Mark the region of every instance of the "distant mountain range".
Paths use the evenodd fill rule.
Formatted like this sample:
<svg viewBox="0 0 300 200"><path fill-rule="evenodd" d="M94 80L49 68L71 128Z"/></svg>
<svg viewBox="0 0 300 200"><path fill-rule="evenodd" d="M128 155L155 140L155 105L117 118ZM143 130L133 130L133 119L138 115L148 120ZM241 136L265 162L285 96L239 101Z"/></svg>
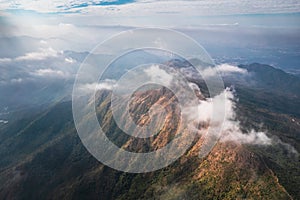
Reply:
<svg viewBox="0 0 300 200"><path fill-rule="evenodd" d="M299 97L300 95L300 81L299 77L292 74L287 73L280 69L275 68L271 66L257 63L252 63L254 64L246 65L239 65L240 68L244 68L245 69L249 72L254 74L253 79L258 82L259 85L269 89L275 92Z"/></svg>

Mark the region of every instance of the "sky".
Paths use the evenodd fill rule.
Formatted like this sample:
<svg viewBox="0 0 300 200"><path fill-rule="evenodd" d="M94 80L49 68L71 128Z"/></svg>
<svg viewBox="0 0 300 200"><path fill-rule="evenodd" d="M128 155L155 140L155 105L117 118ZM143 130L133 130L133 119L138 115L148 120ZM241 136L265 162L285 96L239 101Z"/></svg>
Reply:
<svg viewBox="0 0 300 200"><path fill-rule="evenodd" d="M281 31L299 33L300 27L300 2L295 0L264 0L266 1L256 0L252 1L248 0L167 0L154 1L152 0L111 0L83 1L79 0L65 1L51 0L53 1L31 0L0 0L0 26L1 24L0 36L14 37L27 36L40 39L50 43L52 48L59 50L89 51L98 43L121 31L136 27L151 27L168 28L180 30L188 34L194 34L191 32L195 30L210 31L219 31L221 34L233 31L237 32L241 30L251 34L266 31L263 29L273 29L277 32Z"/></svg>
<svg viewBox="0 0 300 200"><path fill-rule="evenodd" d="M201 15L216 15L241 14L274 13L286 13L299 12L300 1L294 0L263 0L265 1L257 0L213 0L209 1L201 0L162 0L158 1L154 0L99 0L95 1L91 0L87 1L81 0L54 0L50 1L36 0L35 1L29 0L1 0L1 8L4 10L29 10L44 13L86 13L98 15L117 15L128 16L149 15L153 16L155 14L159 15L164 13L196 16Z"/></svg>
<svg viewBox="0 0 300 200"><path fill-rule="evenodd" d="M260 50L281 52L281 55L294 52L298 56L298 44L294 41L299 41L300 25L300 1L294 0L176 0L99 0L95 1L71 0L53 0L49 1L41 0L0 0L0 45L9 47L0 49L0 59L14 58L42 50L52 49L57 52L68 50L79 52L91 51L95 46L113 35L125 30L138 27L154 27L175 29L187 34L196 40L220 60L227 61L224 57L234 57L236 62L246 54L254 52L253 61L262 52L254 53ZM272 62L267 60L267 64L282 65L282 61L276 60ZM291 63L291 69L299 63ZM236 55L235 51L243 53L243 55ZM245 53L243 49L250 49ZM223 58L219 57L225 53Z"/></svg>
<svg viewBox="0 0 300 200"><path fill-rule="evenodd" d="M300 1L296 0L166 0L113 0L83 1L79 0L65 1L53 0L49 1L41 0L0 0L0 92L8 92L7 86L17 88L20 93L16 93L16 90L9 90L14 94L33 96L26 89L34 81L45 88L48 83L63 83L73 78L84 57L97 45L113 35L123 31L138 27L159 27L173 29L183 32L201 44L218 64L226 63L237 64L243 64L251 62L261 62L285 69L294 73L299 73L300 39ZM0 101L5 101L0 96ZM12 99L16 100L13 95Z"/></svg>
<svg viewBox="0 0 300 200"><path fill-rule="evenodd" d="M282 24L281 20L273 20L267 17L270 14L279 14L283 18L289 15L300 12L300 2L296 0L252 0L180 0L162 0L158 1L150 0L109 0L87 1L76 0L68 1L62 1L54 0L50 1L34 0L23 0L13 1L8 0L4 1L0 1L0 8L2 15L12 19L15 16L26 16L28 23L38 23L37 16L50 20L48 23L57 23L56 19L68 23L80 25L108 25L137 26L165 26L170 28L175 27L193 27L201 25L213 24L226 25L226 24L233 25L240 23L249 23L246 15L251 15L253 20L257 22L257 25L263 25L260 23L267 23L274 25L278 23ZM299 25L299 21L288 21L283 22L292 25ZM238 16L239 20L235 21L237 17ZM30 17L35 19L29 19Z"/></svg>

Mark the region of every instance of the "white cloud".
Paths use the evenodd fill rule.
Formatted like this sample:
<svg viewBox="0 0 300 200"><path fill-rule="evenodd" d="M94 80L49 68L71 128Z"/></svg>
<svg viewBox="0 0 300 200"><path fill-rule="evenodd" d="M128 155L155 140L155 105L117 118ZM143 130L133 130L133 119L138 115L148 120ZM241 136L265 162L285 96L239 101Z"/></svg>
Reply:
<svg viewBox="0 0 300 200"><path fill-rule="evenodd" d="M69 63L73 63L76 62L76 61L69 57L67 57L66 59L65 57L65 62Z"/></svg>
<svg viewBox="0 0 300 200"><path fill-rule="evenodd" d="M49 44L48 43L48 42L44 40L40 40L40 44L45 45Z"/></svg>
<svg viewBox="0 0 300 200"><path fill-rule="evenodd" d="M62 52L64 51L58 51L48 46L45 42L41 42L38 40L41 46L39 46L39 50L23 54L23 55L11 58L0 58L1 73L0 74L0 85L7 85L23 83L31 83L35 81L50 81L50 78L57 82L57 78L63 80L73 80L79 67L80 62L77 62L77 59L81 59L81 57L78 58L76 52L70 51Z"/></svg>
<svg viewBox="0 0 300 200"><path fill-rule="evenodd" d="M152 65L152 66L144 70L145 73L149 76L150 76L152 82L155 83L159 84L160 83L166 86L170 85L172 80L173 80L173 76L169 73L165 71L166 70L160 68L159 65Z"/></svg>
<svg viewBox="0 0 300 200"><path fill-rule="evenodd" d="M3 124L7 124L9 122L6 120L0 120L0 124L3 123Z"/></svg>
<svg viewBox="0 0 300 200"><path fill-rule="evenodd" d="M273 136L269 137L265 131L256 131L252 129L246 132L242 131L242 128L240 124L240 121L236 119L235 104L235 97L233 93L230 89L226 89L223 93L211 99L200 101L197 108L193 107L186 107L183 112L189 116L191 121L197 122L196 124L200 123L204 123L209 126L204 131L202 127L200 130L195 127L190 127L192 131L198 130L200 134L202 134L208 131L209 134L208 137L211 136L220 135L220 142L235 142L240 144L263 145L275 145L280 146L287 151L292 155L298 156L299 154L295 148L289 144L282 141L277 137ZM222 117L222 114L218 115L214 115L214 112L221 113L225 110L225 117ZM215 131L221 131L221 134L220 134Z"/></svg>
<svg viewBox="0 0 300 200"><path fill-rule="evenodd" d="M46 69L39 69L35 71L32 74L36 76L43 77L62 77L64 78L68 76L68 74L60 70Z"/></svg>
<svg viewBox="0 0 300 200"><path fill-rule="evenodd" d="M102 1L85 1L81 0L73 1L69 0L61 1L55 0L49 1L35 0L37 1L25 0L16 1L2 1L0 5L2 9L10 9L8 8L32 10L44 13L51 12L73 12L78 11L106 16L113 15L135 15L172 14L176 14L178 13L188 15L214 15L237 14L260 13L275 13L298 12L300 11L300 4L298 1L290 0L283 1L279 0L266 0L262 1L258 0L245 0L241 1L237 0L194 0L192 1L188 0L162 0L158 1L152 0L140 0L127 4L104 6L95 5ZM111 2L110 0L105 2Z"/></svg>
<svg viewBox="0 0 300 200"><path fill-rule="evenodd" d="M225 76L230 75L235 73L242 74L247 74L247 70L245 69L239 68L239 67L228 64L220 64L222 65L218 65L213 68L210 68L210 67L203 70L201 73L204 77L208 77L215 76L218 74Z"/></svg>
<svg viewBox="0 0 300 200"><path fill-rule="evenodd" d="M116 80L108 79L106 79L104 80L99 83L91 83L83 84L80 88L81 91L84 92L89 92L87 93L94 92L96 90L112 90L115 86L116 88Z"/></svg>
<svg viewBox="0 0 300 200"><path fill-rule="evenodd" d="M224 73L239 73L243 74L247 73L247 70L245 69L239 68L239 67L228 64L220 64L222 65L217 65L216 68L219 72Z"/></svg>
<svg viewBox="0 0 300 200"><path fill-rule="evenodd" d="M243 132L240 126L240 122L236 118L235 108L234 95L230 89L226 89L224 92L218 95L211 99L205 100L200 101L198 107L190 107L184 108L184 113L189 116L191 121L194 121L198 123L205 123L209 125L208 128L210 130L209 134L212 134L209 136L220 135L215 131L221 131L220 138L221 141L231 141L236 142L242 144L267 145L272 145L272 139L267 136L265 132L260 131L258 132L251 130L248 132ZM222 115L223 112L226 115Z"/></svg>
<svg viewBox="0 0 300 200"><path fill-rule="evenodd" d="M0 64L3 64L11 62L13 60L10 58L0 58Z"/></svg>
<svg viewBox="0 0 300 200"><path fill-rule="evenodd" d="M11 83L20 83L24 80L21 78L13 78L15 79L11 79Z"/></svg>
<svg viewBox="0 0 300 200"><path fill-rule="evenodd" d="M222 132L222 136L221 141L234 141L243 144L263 145L271 145L272 143L272 139L267 136L265 132L259 131L257 132L253 130L253 129L246 133L244 133L242 132L238 121L237 122L233 121L229 122L230 121L225 121L224 124L225 128L223 134Z"/></svg>
<svg viewBox="0 0 300 200"><path fill-rule="evenodd" d="M15 60L19 61L32 60L43 60L47 58L54 57L58 57L60 53L56 51L50 47L45 49L40 49L40 51L36 52L27 53L26 55L22 56L16 58Z"/></svg>

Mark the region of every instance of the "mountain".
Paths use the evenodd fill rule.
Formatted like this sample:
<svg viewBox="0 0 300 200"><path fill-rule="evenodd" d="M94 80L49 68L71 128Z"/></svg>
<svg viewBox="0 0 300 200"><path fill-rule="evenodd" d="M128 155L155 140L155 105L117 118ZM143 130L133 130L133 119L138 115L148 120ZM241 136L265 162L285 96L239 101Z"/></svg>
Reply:
<svg viewBox="0 0 300 200"><path fill-rule="evenodd" d="M249 72L254 74L254 80L258 82L258 84L259 84L265 87L274 91L280 92L284 94L288 94L294 96L292 95L299 97L300 95L300 78L292 74L287 73L280 69L275 68L271 66L257 63L252 63L254 64L246 65L239 65L239 67L245 69Z"/></svg>
<svg viewBox="0 0 300 200"><path fill-rule="evenodd" d="M296 199L300 198L300 194L298 190L300 183L299 174L300 170L299 159L292 159L288 151L281 147L284 143L264 147L257 145L246 145L225 141L218 143L207 157L199 159L198 154L203 141L200 136L196 137L192 145L183 156L168 167L153 172L137 174L121 172L105 166L92 157L82 144L77 134L73 121L71 101L64 101L56 104L41 112L26 116L0 127L0 199ZM108 138L121 148L129 150L142 152L155 150L164 146L176 136L178 107L169 104L177 101L172 92L164 88L145 91L136 92L130 105L132 117L138 124L148 123L149 119L147 112L152 104L159 103L166 106L167 112L165 119L166 124L157 135L146 139L136 139L123 133L114 120L111 111L111 92L103 89L96 94L96 109L99 122L103 127ZM238 85L236 89L239 100L237 107L237 114L244 128L256 128L263 122L272 135L294 146L296 150L300 150L299 134L298 130L300 118L291 115L290 110L280 104L281 109L274 111L273 107L269 108L262 103L262 98L271 103L275 97L286 101L285 97L270 91L271 96L261 96L261 90L257 88L250 88Z"/></svg>
<svg viewBox="0 0 300 200"><path fill-rule="evenodd" d="M300 77L293 74L288 73L284 71L265 64L254 63L247 65L238 65L238 67L248 70L246 74L239 76L227 76L223 77L225 85L229 87L233 85L237 92L241 103L249 105L250 103L254 107L259 107L263 109L271 111L278 114L282 114L283 113L291 117L300 117L300 109L297 109L300 104Z"/></svg>
<svg viewBox="0 0 300 200"><path fill-rule="evenodd" d="M209 156L203 160L199 159L197 154L200 141L196 141L193 147L181 158L169 167L155 172L144 174L138 174L122 173L104 166L94 159L83 147L72 124L71 104L67 102L58 105L35 119L26 128L21 130L14 136L10 135L1 143L1 158L1 198L12 199L37 199L47 197L51 199L65 198L70 199L101 199L134 199L138 198L145 199L153 198L170 199L180 199L184 198L193 199L218 197L223 199L240 198L251 198L255 199L262 197L269 199L286 199L291 198L284 188L277 182L277 178L259 156L240 145L228 143L219 144ZM139 146L133 141L120 138L119 130L114 130L111 136L114 140L123 141L125 147L129 148ZM163 145L168 141L163 129L162 134L149 143L155 147ZM109 96L107 94L98 108L106 109ZM112 115L106 112L100 118L107 118L110 123ZM114 124L108 124L108 129L113 130ZM141 146L145 147L142 141Z"/></svg>

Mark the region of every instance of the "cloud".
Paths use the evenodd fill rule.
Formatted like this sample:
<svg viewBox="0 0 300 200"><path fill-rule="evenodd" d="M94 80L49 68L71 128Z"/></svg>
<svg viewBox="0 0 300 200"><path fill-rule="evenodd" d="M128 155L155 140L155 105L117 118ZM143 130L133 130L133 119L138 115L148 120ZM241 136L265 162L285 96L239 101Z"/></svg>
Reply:
<svg viewBox="0 0 300 200"><path fill-rule="evenodd" d="M263 145L271 145L272 143L272 139L267 136L265 132L259 131L258 132L253 130L253 129L246 133L243 133L241 130L239 123L229 122L231 123L227 124L226 123L229 123L226 121L224 122L226 127L223 134L222 135L221 141L234 141L238 143L244 144Z"/></svg>
<svg viewBox="0 0 300 200"><path fill-rule="evenodd" d="M148 75L153 83L158 83L156 84L162 83L166 86L169 86L171 83L173 79L173 77L170 73L166 72L163 68L162 70L159 65L152 65L152 66L144 70L144 72Z"/></svg>
<svg viewBox="0 0 300 200"><path fill-rule="evenodd" d="M297 157L295 158L299 157L299 153L293 146L289 144L284 142L277 137L274 136L272 139L273 139L272 142L273 144L278 146L286 150L289 154L289 156L292 156L293 155Z"/></svg>
<svg viewBox="0 0 300 200"><path fill-rule="evenodd" d="M220 142L233 142L241 144L260 145L267 146L271 146L275 145L283 149L289 153L289 156L294 156L298 157L299 155L298 151L294 147L289 144L282 141L276 136L272 136L265 131L256 131L253 129L246 131L241 127L240 121L236 118L236 114L235 110L236 106L236 102L234 92L230 88L226 88L224 92L218 95L213 98L199 101L199 105L196 107L185 107L183 111L189 117L191 121L196 122L197 126L200 124L205 124L205 126L200 128L200 129L194 126L188 127L193 131L197 131L201 134L209 133L208 137L220 136ZM218 113L225 112L225 117ZM214 112L218 114L214 116Z"/></svg>
<svg viewBox="0 0 300 200"><path fill-rule="evenodd" d="M39 51L30 52L20 56L8 58L0 58L1 71L0 76L0 86L2 85L11 84L9 85L24 83L31 83L43 81L45 82L57 81L57 78L66 80L70 80L74 79L76 73L80 63L76 59L82 59L80 54L71 51L65 52L56 50L51 47L45 46L45 41L39 49Z"/></svg>
<svg viewBox="0 0 300 200"><path fill-rule="evenodd" d="M239 73L243 74L247 73L247 70L240 68L239 67L228 64L220 64L222 65L217 65L216 68L219 72L227 74L225 73Z"/></svg>
<svg viewBox="0 0 300 200"><path fill-rule="evenodd" d="M201 73L204 77L208 77L215 76L219 73L222 76L226 76L234 74L239 74L243 75L247 74L247 70L245 69L239 68L239 67L228 64L220 64L222 65L218 65L213 68L210 68L210 67L203 70Z"/></svg>
<svg viewBox="0 0 300 200"><path fill-rule="evenodd" d="M82 84L82 87L81 85L80 89L83 93L87 93L94 92L96 90L112 90L115 86L116 88L116 82L118 81L111 79L107 79L103 80L99 83L92 83Z"/></svg>
<svg viewBox="0 0 300 200"><path fill-rule="evenodd" d="M42 15L40 21L35 21L36 17L34 18L26 15L20 24L20 16L10 16L11 22L18 27L19 31L10 34L14 43L12 47L14 51L20 51L19 48L23 45L27 53L32 53L46 51L50 47L57 51L58 55L63 50L71 50L80 52L89 51L95 47L99 43L115 34L128 29L128 27L114 26L109 19L104 21L104 25L98 23L100 21L95 21L95 17L75 16L63 17L58 17L52 21L50 21ZM19 39L18 49L15 44ZM24 35L30 36L30 38L24 37ZM69 23L62 23L62 21L66 21ZM32 46L36 48L27 49ZM20 54L23 55L24 51ZM5 42L4 45L9 42ZM1 37L0 42L1 44Z"/></svg>
<svg viewBox="0 0 300 200"><path fill-rule="evenodd" d="M20 83L24 80L21 78L13 78L12 80L11 78L11 83Z"/></svg>
<svg viewBox="0 0 300 200"><path fill-rule="evenodd" d="M60 53L56 51L50 47L45 49L40 49L40 51L36 52L26 53L26 55L22 56L16 58L15 60L19 61L34 60L43 60L47 58L56 57L58 57Z"/></svg>
<svg viewBox="0 0 300 200"><path fill-rule="evenodd" d="M210 129L210 136L219 135L216 131L221 131L220 137L221 135L220 141L230 141L242 144L263 145L272 145L272 139L268 137L266 133L261 131L257 132L253 130L247 132L243 132L239 122L236 118L234 96L233 91L228 88L220 94L211 99L203 100L199 101L199 105L195 108L196 107L190 107L184 108L184 113L189 116L191 121L203 124L208 124L207 129ZM225 117L220 114L215 115L215 113L225 113Z"/></svg>
<svg viewBox="0 0 300 200"><path fill-rule="evenodd" d="M89 1L78 0L74 1L69 0L61 1L55 0L47 2L40 0L35 1L27 0L20 0L16 2L12 1L8 2L3 0L0 5L2 9L18 9L31 10L43 13L62 13L71 12L75 13L77 12L94 13L98 12L98 15L114 15L118 14L122 15L127 14L136 15L140 15L141 13L149 15L160 14L176 14L178 13L188 15L219 15L238 14L261 13L276 13L299 12L300 8L300 3L293 0L287 0L283 2L280 0L267 0L263 1L257 0L252 1L248 0L241 1L237 0L219 0L203 1L165 0L156 1L154 0L139 0L135 1L131 0L123 1L104 1L106 0L98 1L93 0Z"/></svg>
<svg viewBox="0 0 300 200"><path fill-rule="evenodd" d="M9 122L6 120L0 120L0 124L3 123L3 124L7 124Z"/></svg>
<svg viewBox="0 0 300 200"><path fill-rule="evenodd" d="M63 77L61 78L69 77L67 76L69 75L64 72L60 70L55 70L47 68L48 69L39 69L33 72L32 74L36 76L43 77Z"/></svg>
<svg viewBox="0 0 300 200"><path fill-rule="evenodd" d="M67 57L66 59L65 57L65 62L70 63L74 63L76 61L71 58Z"/></svg>
<svg viewBox="0 0 300 200"><path fill-rule="evenodd" d="M10 62L13 60L10 58L0 58L0 64L5 64Z"/></svg>

